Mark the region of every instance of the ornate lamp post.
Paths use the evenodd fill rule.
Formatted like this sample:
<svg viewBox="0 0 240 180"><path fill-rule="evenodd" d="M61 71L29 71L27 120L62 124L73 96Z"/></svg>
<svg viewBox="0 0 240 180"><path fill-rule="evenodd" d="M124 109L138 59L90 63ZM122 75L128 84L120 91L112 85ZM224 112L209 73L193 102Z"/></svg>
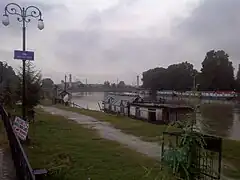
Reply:
<svg viewBox="0 0 240 180"><path fill-rule="evenodd" d="M38 19L38 27L41 31L44 27L44 22L43 24L42 14L39 8L38 8L34 6L22 7L19 5L15 3L10 3L5 6L5 11L3 15L3 19L2 22L5 26L9 25L9 15L13 15L17 16L17 21L21 23L22 23L22 46L22 50L25 51L26 49L26 24L30 22L32 17L33 18ZM24 59L22 59L22 66L23 64L22 75L23 77L22 82L23 86L22 87L22 116L25 121L26 119L26 99L25 76L25 66L26 60Z"/></svg>

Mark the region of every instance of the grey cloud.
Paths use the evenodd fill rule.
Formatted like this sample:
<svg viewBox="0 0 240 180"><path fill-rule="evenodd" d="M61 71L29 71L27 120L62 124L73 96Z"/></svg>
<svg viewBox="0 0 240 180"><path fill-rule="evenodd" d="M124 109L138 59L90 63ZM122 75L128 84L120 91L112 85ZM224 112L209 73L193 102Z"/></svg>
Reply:
<svg viewBox="0 0 240 180"><path fill-rule="evenodd" d="M122 71L136 71L136 72L144 70L146 68L150 68L159 64L167 64L168 59L170 54L172 59L176 59L177 54L171 54L171 51L173 51L178 48L173 44L168 42L163 39L150 38L134 37L127 37L119 39L117 34L105 31L96 32L95 31L83 32L67 32L59 36L57 44L61 44L56 51L57 56L65 66L72 66L71 69L82 66L86 63L90 62L93 64L97 63L101 63L102 67L97 68L104 68L109 71L114 71L117 69L122 69Z"/></svg>
<svg viewBox="0 0 240 180"><path fill-rule="evenodd" d="M84 26L88 29L90 29L101 28L103 24L101 23L107 23L105 22L111 23L111 21L117 20L117 18L122 16L126 13L123 12L128 12L127 9L133 6L140 0L119 0L117 3L108 8L101 11L99 11L97 10L89 14L85 19L82 24Z"/></svg>
<svg viewBox="0 0 240 180"><path fill-rule="evenodd" d="M9 16L10 20L10 23L8 27L4 27L1 22L0 27L0 37L1 41L0 48L0 60L3 61L7 61L13 68L18 69L19 66L21 66L21 61L15 60L13 60L13 50L16 49L21 49L22 47L22 31L21 27L22 27L21 23L17 21L17 17L12 15L13 16ZM50 26L47 24L53 21L51 14L54 18L54 12L58 10L66 10L64 5L60 4L49 4L48 2L31 0L33 1L20 0L15 1L15 2L22 6L36 5L42 12L46 26ZM27 49L33 50L39 42L35 40L36 34L39 34L35 31L38 31L37 26L37 19L32 19L32 20L27 26ZM6 0L1 0L0 3L0 19L2 22L2 15L4 14L4 10L5 6L10 2ZM37 56L41 50L41 49L36 51L36 58L38 62ZM49 55L49 51L45 53Z"/></svg>
<svg viewBox="0 0 240 180"><path fill-rule="evenodd" d="M240 55L239 49L240 45L240 17L238 13L240 9L240 0L203 0L191 14L186 18L174 23L172 27L170 36L163 37L159 38L156 34L149 34L148 29L161 29L162 23L160 22L152 27L147 27L145 32L148 36L141 36L137 34L139 32L128 31L120 29L116 30L108 30L104 27L114 22L121 16L129 16L131 9L139 0L124 0L126 1L118 0L120 1L109 8L102 11L94 11L79 25L81 30L66 30L62 32L56 32L57 38L50 50L55 55L56 61L62 67L61 71L68 71L83 76L92 73L95 79L106 78L110 76L114 79L113 75L118 76L129 82L133 80L135 75L140 73L145 70L159 66L167 66L172 63L176 63L182 61L190 61L199 69L207 51L213 49L222 49L229 53L230 57L235 63L239 63ZM44 3L41 6L46 20L50 23L54 20L47 15L59 8L60 9L65 7L60 5L55 7L50 4ZM19 34L19 26L14 22L14 30L16 27ZM128 19L134 20L132 16Z"/></svg>
<svg viewBox="0 0 240 180"><path fill-rule="evenodd" d="M237 50L240 45L240 39L238 35L240 31L240 16L237 15L240 9L240 1L236 0L206 0L201 2L197 8L193 10L191 15L183 20L179 23L172 26L171 37L161 38L157 38L153 36L143 37L133 35L133 32L129 32L125 38L121 37L121 33L127 33L120 30L118 32L106 31L101 28L102 24L115 15L121 14L121 8L125 5L119 4L114 6L109 9L102 12L96 12L87 18L84 23L92 26L86 26L86 29L78 32L72 32L70 31L62 33L59 37L58 44L62 44L58 58L63 62L66 57L74 62L70 68L74 69L78 65L80 66L87 62L97 63L101 62L103 66L97 68L105 68L114 73L115 70L120 69L123 71L136 71L136 73L140 73L144 70L158 66L166 66L172 63L176 63L182 61L191 61L199 70L206 51L213 49L223 49L229 53L235 63L240 57L240 52ZM161 21L160 24L150 28L161 28ZM94 26L97 28L88 28Z"/></svg>
<svg viewBox="0 0 240 180"><path fill-rule="evenodd" d="M236 63L240 58L240 54L239 50L240 42L240 38L239 34L240 30L240 18L239 14L240 8L240 0L205 0L194 10L191 16L183 21L179 26L175 27L174 32L184 43L188 44L190 42L200 49L198 50L204 52L210 49L223 49L230 54L230 56ZM191 47L189 47L189 51L191 51Z"/></svg>
<svg viewBox="0 0 240 180"><path fill-rule="evenodd" d="M43 21L49 20L51 17L51 13L56 10L62 10L66 11L66 6L65 8L64 4L49 4L43 1L43 2L20 0L16 3L19 4L21 8L24 7L26 8L30 6L36 6L41 11L43 19L45 20ZM18 37L18 33L15 32L20 30L22 23L17 21L18 16L16 15L9 15L10 21L10 25L8 25L12 27L8 29L10 30L12 36L17 35ZM30 17L31 22L27 24L28 29L32 29L32 28L36 29L37 25L38 18L36 18ZM4 13L4 9L7 4L8 4L7 0L4 0L0 2L0 12L1 12L0 16L1 18ZM27 15L31 15L35 9L33 8L29 8L27 12ZM16 10L19 14L21 10L15 6L8 6L11 7L16 7ZM47 18L43 18L45 17L47 17Z"/></svg>

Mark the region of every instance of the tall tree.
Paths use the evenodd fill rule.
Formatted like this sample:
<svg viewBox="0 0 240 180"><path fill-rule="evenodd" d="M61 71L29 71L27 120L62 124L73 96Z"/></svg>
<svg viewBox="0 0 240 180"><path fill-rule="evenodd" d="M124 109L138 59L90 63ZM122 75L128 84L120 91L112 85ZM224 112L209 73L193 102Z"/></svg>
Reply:
<svg viewBox="0 0 240 180"><path fill-rule="evenodd" d="M143 77L142 79L144 88L147 88L153 91L165 89L163 90L191 90L193 87L194 81L194 77L198 74L197 70L194 69L193 65L187 62L182 63L170 65L167 69L161 67L159 68L151 69L147 71L143 72Z"/></svg>
<svg viewBox="0 0 240 180"><path fill-rule="evenodd" d="M124 88L125 86L125 82L124 81L120 81L117 86L120 88Z"/></svg>
<svg viewBox="0 0 240 180"><path fill-rule="evenodd" d="M161 89L165 89L166 87L166 69L161 67L156 68L152 69L151 69L147 71L143 72L142 78L143 84L142 86L145 88L149 89L153 91L159 90Z"/></svg>
<svg viewBox="0 0 240 180"><path fill-rule="evenodd" d="M42 78L42 88L47 89L52 89L54 85L54 83L52 79L48 78L44 78L43 80Z"/></svg>
<svg viewBox="0 0 240 180"><path fill-rule="evenodd" d="M18 79L12 67L7 64L8 63L0 62L0 89L1 101L4 105L9 106L10 106L16 102L17 98L16 94L14 92L16 91Z"/></svg>
<svg viewBox="0 0 240 180"><path fill-rule="evenodd" d="M182 63L170 65L167 69L167 77L168 81L166 81L167 83L167 89L173 90L177 90L181 91L185 90L189 90L193 89L194 81L194 76L196 76L198 72L194 69L193 65L187 62L184 62Z"/></svg>
<svg viewBox="0 0 240 180"><path fill-rule="evenodd" d="M234 81L234 71L231 60L230 62L229 59L229 55L222 50L218 51L212 50L208 52L207 52L206 56L203 62L202 61L201 77L201 81L200 86L201 90L209 90L213 91L218 90L233 90L235 82Z"/></svg>
<svg viewBox="0 0 240 180"><path fill-rule="evenodd" d="M54 83L52 79L48 78L44 78L43 80L42 78L41 84L42 96L43 98L47 98L51 99L53 94L54 87Z"/></svg>
<svg viewBox="0 0 240 180"><path fill-rule="evenodd" d="M109 81L105 81L103 86L106 88L109 88L111 86Z"/></svg>
<svg viewBox="0 0 240 180"><path fill-rule="evenodd" d="M34 66L33 66L31 62L26 62L26 71L25 75L26 91L26 106L27 110L32 108L38 104L40 104L39 103L41 96L41 75L40 71L36 70ZM20 98L19 100L22 100L22 71L21 69L18 73L19 83L19 87L17 92Z"/></svg>

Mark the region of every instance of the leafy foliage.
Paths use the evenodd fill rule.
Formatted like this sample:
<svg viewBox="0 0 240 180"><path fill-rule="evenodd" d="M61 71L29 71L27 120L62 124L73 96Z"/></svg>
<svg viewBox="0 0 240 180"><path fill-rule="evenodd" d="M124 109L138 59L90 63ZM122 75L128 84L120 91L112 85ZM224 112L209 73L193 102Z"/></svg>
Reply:
<svg viewBox="0 0 240 180"><path fill-rule="evenodd" d="M109 81L105 81L104 83L104 87L109 88L110 86L110 82Z"/></svg>
<svg viewBox="0 0 240 180"><path fill-rule="evenodd" d="M194 69L193 65L187 62L184 62L168 66L168 68L159 67L143 72L143 77L142 79L143 83L143 87L152 90L170 90L185 91L193 89L205 90L209 90L213 91L218 90L234 90L236 87L236 83L234 79L234 71L231 60L229 62L229 55L222 50L218 51L212 50L207 52L205 58L202 63L202 68L200 73L195 69ZM237 80L240 84L239 74Z"/></svg>
<svg viewBox="0 0 240 180"><path fill-rule="evenodd" d="M48 78L44 78L43 80L42 78L42 88L45 89L52 89L54 85L54 83L52 79Z"/></svg>
<svg viewBox="0 0 240 180"><path fill-rule="evenodd" d="M1 102L6 106L11 106L15 103L17 99L16 97L17 97L15 93L17 87L18 79L12 67L7 64L8 63L0 62L0 83L1 95L0 93Z"/></svg>
<svg viewBox="0 0 240 180"><path fill-rule="evenodd" d="M124 81L120 81L117 86L117 87L122 88L126 87L125 86L125 82Z"/></svg>
<svg viewBox="0 0 240 180"><path fill-rule="evenodd" d="M151 69L145 72L143 72L143 77L142 79L144 88L148 88L152 90L156 90L156 89L160 90L164 89L169 90L191 90L193 86L193 83L194 77L197 73L197 72L193 67L193 65L187 62L182 63L170 65L167 69L163 68L159 68Z"/></svg>
<svg viewBox="0 0 240 180"><path fill-rule="evenodd" d="M25 82L26 86L26 108L29 109L30 109L39 104L40 99L41 95L41 75L40 71L35 70L35 67L30 63L32 62L26 62ZM19 82L18 86L17 93L20 98L19 100L22 100L22 80L23 76L22 74L22 70L21 67L18 73Z"/></svg>
<svg viewBox="0 0 240 180"><path fill-rule="evenodd" d="M164 156L163 158L164 162L168 164L170 168L172 168L174 174L182 179L188 179L186 180L194 179L193 177L199 174L200 170L199 163L198 165L197 158L197 149L200 148L204 148L205 144L203 136L201 133L196 133L197 129L195 129L193 125L192 120L188 119L188 120L180 122L178 120L177 125L178 126L182 127L183 131L182 130L181 135L178 144L175 144L175 147L169 140L168 149L164 152Z"/></svg>
<svg viewBox="0 0 240 180"><path fill-rule="evenodd" d="M51 99L53 96L54 83L52 79L48 78L44 78L46 79L42 79L41 83L41 87L42 91L41 93L43 98L46 98Z"/></svg>
<svg viewBox="0 0 240 180"><path fill-rule="evenodd" d="M229 55L222 50L220 51L216 51L212 50L212 51L207 52L206 56L203 62L202 61L201 78L200 88L203 90L233 90L234 88L234 70L232 64L233 63L229 61Z"/></svg>

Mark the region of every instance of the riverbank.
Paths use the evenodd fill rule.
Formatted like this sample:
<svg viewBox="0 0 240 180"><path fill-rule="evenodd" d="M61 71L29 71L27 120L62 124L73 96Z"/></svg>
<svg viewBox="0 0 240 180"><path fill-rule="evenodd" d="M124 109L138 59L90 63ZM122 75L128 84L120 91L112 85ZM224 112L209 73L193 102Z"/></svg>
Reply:
<svg viewBox="0 0 240 180"><path fill-rule="evenodd" d="M56 107L66 110L75 112L89 116L93 117L101 121L109 122L110 123L116 128L121 130L126 133L134 135L139 137L143 140L148 141L161 143L161 140L162 132L167 130L168 126L164 125L156 125L152 124L139 120L132 119L127 117L123 116L112 115L97 111L94 111L76 108L63 106L61 105L56 105ZM232 177L236 178L240 178L240 151L239 153L240 146L240 142L238 141L223 139L222 151L223 159L225 163L223 168L224 174L226 174Z"/></svg>
<svg viewBox="0 0 240 180"><path fill-rule="evenodd" d="M67 179L71 180L86 179L132 179L161 179L162 176L166 175L168 180L170 175L161 171L159 162L127 148L116 142L105 140L98 135L95 130L85 128L73 121L67 119L62 116L52 115L43 111L38 109L36 116L36 122L30 125L29 137L31 138L31 145L26 148L31 165L35 168L45 168L50 171L50 175L49 179Z"/></svg>

